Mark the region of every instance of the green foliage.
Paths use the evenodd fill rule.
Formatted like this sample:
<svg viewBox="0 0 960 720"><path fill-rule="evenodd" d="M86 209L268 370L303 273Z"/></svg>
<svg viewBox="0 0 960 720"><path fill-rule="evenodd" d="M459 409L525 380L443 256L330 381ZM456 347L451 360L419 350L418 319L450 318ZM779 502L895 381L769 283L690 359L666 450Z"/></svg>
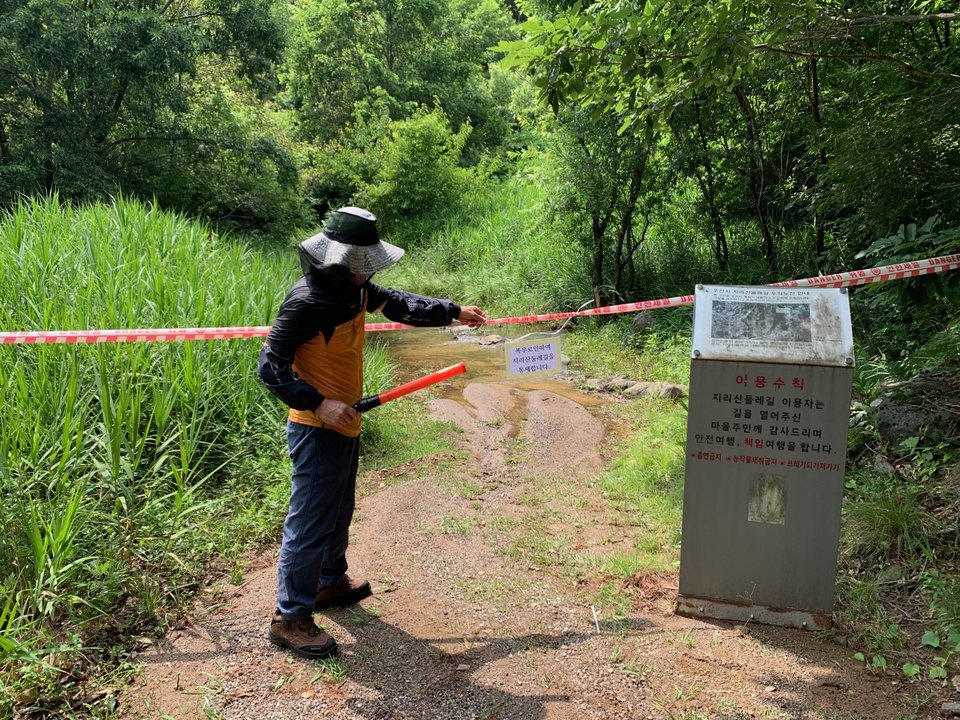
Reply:
<svg viewBox="0 0 960 720"><path fill-rule="evenodd" d="M883 381L891 377L892 372L889 364L879 359L869 359L859 362L854 370L852 385L853 396L851 400L849 432L848 437L848 453L855 455L871 446L878 446L882 441L877 425L877 413L872 403L877 399L880 386ZM856 482L848 479L848 488L850 482Z"/></svg>
<svg viewBox="0 0 960 720"><path fill-rule="evenodd" d="M675 0L650 0L631 6L600 4L583 7L578 4L552 18L538 15L521 25L527 40L501 43L498 49L505 52L510 64L533 69L545 99L552 105L568 102L590 108L597 115L610 110L623 118L623 128L647 120L662 122L684 101L712 91L729 91L778 59L780 53L830 56L833 42L845 51L857 52L867 62L892 64L915 77L927 77L956 59L950 48L929 43L919 60L929 67L918 67L894 55L877 53L872 46L882 38L888 40L894 32L879 24L857 23L859 9L852 8L832 19L823 15L816 3L808 0L783 0L774 4L731 0L693 7ZM903 44L911 35L902 30L895 37L895 50L906 53ZM847 34L827 31L826 25L833 22L845 28ZM901 24L921 24L923 17L897 18Z"/></svg>
<svg viewBox="0 0 960 720"><path fill-rule="evenodd" d="M921 647L933 649L934 656L927 672L927 679L934 681L941 681L947 678L949 673L959 665L956 661L960 654L960 627L954 626L944 631L943 635L937 631L931 630L924 632L920 642ZM907 672L906 666L903 672Z"/></svg>
<svg viewBox="0 0 960 720"><path fill-rule="evenodd" d="M884 473L869 460L880 444L858 458L865 461L847 472L837 592L838 623L865 651L855 655L871 672L883 672L895 664L913 682L938 681L959 669L957 647L950 638L960 641L960 586L954 569L960 555L952 517L958 500L958 490L944 475L944 470L951 467L951 449L942 443L933 446L921 436L903 442ZM907 607L925 606L924 619L905 626L891 623L891 618L901 616Z"/></svg>
<svg viewBox="0 0 960 720"><path fill-rule="evenodd" d="M391 120L407 119L417 107L431 107L437 102L458 132L465 123L478 129L474 139L487 147L501 143L508 121L496 107L484 66L494 57L488 48L510 34L511 23L506 9L493 0L418 0L400 3L393 0L368 0L359 3L342 0L311 0L295 5L286 75L291 102L296 109L304 136L322 144L337 140L343 127L374 97L383 102Z"/></svg>
<svg viewBox="0 0 960 720"><path fill-rule="evenodd" d="M960 161L957 124L960 113L956 103L943 103L940 98L955 91L951 85L935 77L919 77L892 66L878 67L873 64L836 65L823 63L826 94L822 139L828 159L823 176L831 192L820 195L819 201L826 212L840 219L835 230L850 239L848 258L877 238L892 234L901 224L923 224L930 216L941 215L940 225L955 227L960 219L955 201L957 186L955 169ZM944 26L926 23L899 31L885 32L889 55L898 54L957 73L957 49L944 46L939 35ZM887 258L876 256L883 263Z"/></svg>
<svg viewBox="0 0 960 720"><path fill-rule="evenodd" d="M494 181L479 182L442 218L413 218L397 224L388 239L400 245L417 249L383 275L384 282L432 296L455 297L468 304L480 304L492 313L510 314L543 312L555 308L574 310L589 296L589 287L581 272L583 260L578 248L565 238L556 236L540 215L539 204L544 191L535 184L518 180Z"/></svg>
<svg viewBox="0 0 960 720"><path fill-rule="evenodd" d="M218 136L218 129L202 124L204 113L215 107L216 125L233 113L217 104L217 92L209 92L210 80L221 78L206 65L210 60L263 89L270 85L271 65L278 60L283 46L281 25L270 0L211 0L160 7L131 2L99 4L49 0L0 5L0 191L0 203L9 205L21 194L58 191L64 199L100 198L129 183L131 192L162 195L173 207L212 214L237 212L243 204L236 195L256 195L256 182L289 189L292 183L284 180L285 168L255 170L242 189L244 169L228 161L230 153L242 156L239 164L260 162L262 136L248 127ZM220 207L189 196L200 188L180 183L210 174L222 177L233 172L226 182L236 187L218 194L229 206ZM243 210L251 214L263 209L251 201ZM269 151L277 162L282 153Z"/></svg>
<svg viewBox="0 0 960 720"><path fill-rule="evenodd" d="M375 151L380 160L372 183L361 188L357 196L357 203L374 210L384 231L408 218L419 216L442 216L451 210L467 188L471 178L471 172L459 167L459 161L470 130L470 125L463 125L458 133L452 132L444 115L438 108L432 111L419 110L409 119L390 123L390 134Z"/></svg>
<svg viewBox="0 0 960 720"><path fill-rule="evenodd" d="M955 43L948 41L951 22L928 14L944 2L886 8L881 16L863 3L834 10L828 20L816 2L719 2L693 7L683 2L652 0L633 5L536 3L526 10L535 14L521 26L525 38L499 44L507 65L530 71L542 98L562 119L571 107L580 109L595 127L615 124L622 135L638 139L659 136L667 161L648 182L663 196L644 243L644 253L669 237L699 260L695 282L762 283L814 274L819 270L847 269L869 241L900 225L938 212L949 226L956 225L956 174L960 164L957 104L941 100L952 95L960 63ZM609 201L583 193L583 203L600 219ZM936 295L938 281L905 283L905 294L919 286ZM926 319L938 317L932 295L922 300ZM560 189L577 177L571 164L555 185ZM615 274L607 268L604 283L614 285ZM656 274L666 272L654 261ZM654 274L640 267L639 276Z"/></svg>
<svg viewBox="0 0 960 720"><path fill-rule="evenodd" d="M479 170L460 167L463 151L471 132L470 124L463 124L458 132L453 131L447 118L439 108L417 110L406 120L390 120L385 102L379 102L369 115L357 110L354 122L346 126L341 138L326 145L323 150L310 152L309 168L305 173L304 184L314 209L323 214L335 207L350 203L369 208L377 214L382 232L390 232L411 220L423 219L434 224L442 222L457 210L462 200L483 181Z"/></svg>
<svg viewBox="0 0 960 720"><path fill-rule="evenodd" d="M930 599L930 604L941 629L950 629L955 634L960 627L960 579L953 573L945 572L935 569L928 569L922 573L921 587Z"/></svg>
<svg viewBox="0 0 960 720"><path fill-rule="evenodd" d="M939 683L947 678L957 656L960 652L960 630L950 630L944 639L945 645L941 645L941 637L938 632L931 630L924 631L916 648L905 648L904 639L898 625L890 624L882 635L877 635L870 645L872 654L861 652L854 653L853 659L866 664L867 668L873 672L881 673L887 670L889 655L908 656L912 658L901 665L902 674L907 678L919 681L923 679L922 671L926 665L926 680Z"/></svg>
<svg viewBox="0 0 960 720"><path fill-rule="evenodd" d="M360 189L373 183L380 168L380 148L388 139L392 123L382 89L375 89L368 107L356 109L352 120L344 125L341 135L319 147L306 145L301 185L306 198L318 217L325 217L330 210L350 204Z"/></svg>
<svg viewBox="0 0 960 720"><path fill-rule="evenodd" d="M605 377L620 375L648 381L687 384L689 380L689 343L692 315L682 309L655 311L655 324L650 333L624 341L629 332L632 316L628 315L610 320L593 318L579 321L577 328L566 335L567 352L576 360L575 369L591 377Z"/></svg>
<svg viewBox="0 0 960 720"><path fill-rule="evenodd" d="M638 402L633 411L638 414L630 437L622 449L622 453L601 479L603 489L612 511L625 514L628 523L641 525L645 531L635 540L631 563L624 565L623 558L614 558L629 576L639 571L658 571L677 568L679 560L679 529L681 524L683 487L683 451L685 440L686 413L681 406L667 405L657 399Z"/></svg>
<svg viewBox="0 0 960 720"><path fill-rule="evenodd" d="M153 199L163 207L176 208L192 214L210 218L218 232L242 231L278 238L310 223L307 207L300 194L298 161L286 137L281 117L263 105L249 91L231 89L214 68L207 68L195 83L196 95L192 114L183 119L175 150L166 139L146 139L117 149L116 182L132 195Z"/></svg>
<svg viewBox="0 0 960 720"><path fill-rule="evenodd" d="M902 441L900 445L903 455L909 462L909 476L917 483L924 484L935 479L943 469L950 467L956 459L957 447L945 441L941 440L934 442L925 438L913 436Z"/></svg>
<svg viewBox="0 0 960 720"><path fill-rule="evenodd" d="M870 486L859 488L860 497L858 502L849 504L845 509L845 526L850 548L855 551L869 550L875 553L880 561L931 559L930 536L934 525L924 506L928 494L922 486L905 483L894 477L872 478Z"/></svg>
<svg viewBox="0 0 960 720"><path fill-rule="evenodd" d="M15 662L38 664L42 661L30 648L31 639L25 629L29 622L21 612L19 596L15 589L5 584L0 587L0 598L3 602L0 606L0 650L5 658ZM3 701L0 697L0 708L3 708ZM11 578L5 582L11 582Z"/></svg>
<svg viewBox="0 0 960 720"><path fill-rule="evenodd" d="M605 304L633 297L638 286L637 267L650 224L661 200L650 181L658 176L656 164L662 162L655 137L620 136L611 122L591 122L583 112L567 112L560 115L559 129L554 133L538 172L552 189L545 203L546 213L556 224L560 233L581 243L592 263L591 280L595 302Z"/></svg>
<svg viewBox="0 0 960 720"><path fill-rule="evenodd" d="M907 278L901 281L867 286L861 291L865 304L872 309L889 309L891 305L915 322L932 327L931 322L941 321L946 313L951 312L960 303L960 277L955 273L938 273L916 278ZM877 265L903 264L908 270L912 261L946 255L952 255L960 252L960 228L938 230L939 216L932 216L920 227L913 223L900 226L896 234L877 240L856 256Z"/></svg>

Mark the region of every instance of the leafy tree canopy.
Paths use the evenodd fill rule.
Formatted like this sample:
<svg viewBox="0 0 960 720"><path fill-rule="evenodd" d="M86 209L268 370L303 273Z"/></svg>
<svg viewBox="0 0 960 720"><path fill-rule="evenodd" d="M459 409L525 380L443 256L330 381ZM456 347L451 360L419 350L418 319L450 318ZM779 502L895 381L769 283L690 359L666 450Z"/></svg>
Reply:
<svg viewBox="0 0 960 720"><path fill-rule="evenodd" d="M457 129L468 120L475 129L474 136L484 137L484 124L494 122L496 113L484 70L495 55L488 49L512 33L513 22L508 11L495 0L302 0L294 7L291 46L286 78L292 102L299 115L302 132L307 138L322 143L333 140L354 116L356 109L374 102L387 105L391 119L408 118L417 107L433 107L435 99Z"/></svg>
<svg viewBox="0 0 960 720"><path fill-rule="evenodd" d="M130 149L144 143L164 146L171 153L181 142L203 143L193 133L200 125L189 121L197 96L198 69L211 57L252 83L261 94L271 89L273 64L279 60L283 45L282 24L270 0L118 0L108 3L92 3L75 0L0 0L0 202L9 202L17 193L56 190L68 198L90 197L113 191L124 174L133 172Z"/></svg>
<svg viewBox="0 0 960 720"><path fill-rule="evenodd" d="M561 101L580 104L599 114L614 111L622 120L622 130L641 120L665 121L679 104L714 90L729 90L742 82L773 56L834 59L850 62L889 64L916 78L960 81L960 52L949 41L949 23L960 19L960 13L950 12L947 0L906 0L880 6L861 1L852 6L818 0L722 0L706 3L691 3L686 0L641 0L635 3L602 1L587 5L579 3L553 17L534 17L523 25L527 40L501 43L497 48L508 53L507 63L532 69L544 98L556 108Z"/></svg>

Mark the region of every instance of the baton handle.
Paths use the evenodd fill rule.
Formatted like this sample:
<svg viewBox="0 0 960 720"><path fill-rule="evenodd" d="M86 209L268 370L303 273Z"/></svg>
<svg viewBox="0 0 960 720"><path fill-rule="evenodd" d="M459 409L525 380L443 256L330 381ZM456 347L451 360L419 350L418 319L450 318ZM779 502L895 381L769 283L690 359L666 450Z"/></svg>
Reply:
<svg viewBox="0 0 960 720"><path fill-rule="evenodd" d="M362 413L380 406L384 403L398 398L437 383L459 374L466 372L466 367L464 361L457 364L429 374L375 395L363 398L353 405L354 409Z"/></svg>

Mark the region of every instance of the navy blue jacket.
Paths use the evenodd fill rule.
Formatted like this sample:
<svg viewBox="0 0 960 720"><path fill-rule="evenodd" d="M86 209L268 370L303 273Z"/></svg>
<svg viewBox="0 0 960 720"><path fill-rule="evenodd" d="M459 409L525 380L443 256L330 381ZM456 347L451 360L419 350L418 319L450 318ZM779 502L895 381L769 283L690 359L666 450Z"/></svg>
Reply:
<svg viewBox="0 0 960 720"><path fill-rule="evenodd" d="M363 295L367 296L367 310L380 312L391 321L422 327L446 326L459 317L461 307L453 301L427 297L379 286L368 281L362 288L334 288L320 276L308 273L295 284L284 300L259 356L258 375L269 390L287 405L294 409L315 411L325 398L318 390L296 375L292 367L297 349L322 333L328 340L336 327L352 320L363 309Z"/></svg>

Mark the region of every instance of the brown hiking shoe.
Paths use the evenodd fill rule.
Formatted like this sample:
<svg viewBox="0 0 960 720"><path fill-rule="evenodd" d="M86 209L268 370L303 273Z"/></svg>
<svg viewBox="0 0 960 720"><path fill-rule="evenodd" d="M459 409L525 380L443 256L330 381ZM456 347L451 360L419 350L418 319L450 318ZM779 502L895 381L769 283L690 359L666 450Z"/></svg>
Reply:
<svg viewBox="0 0 960 720"><path fill-rule="evenodd" d="M277 645L288 649L300 656L311 659L324 659L336 654L338 650L336 642L330 635L319 628L315 623L312 617L306 619L293 621L285 619L283 615L277 612L271 623L268 635L270 641Z"/></svg>
<svg viewBox="0 0 960 720"><path fill-rule="evenodd" d="M372 594L372 590L369 582L365 580L355 581L345 574L338 582L331 586L320 590L316 597L315 609L320 610L335 607L344 607L356 603Z"/></svg>

